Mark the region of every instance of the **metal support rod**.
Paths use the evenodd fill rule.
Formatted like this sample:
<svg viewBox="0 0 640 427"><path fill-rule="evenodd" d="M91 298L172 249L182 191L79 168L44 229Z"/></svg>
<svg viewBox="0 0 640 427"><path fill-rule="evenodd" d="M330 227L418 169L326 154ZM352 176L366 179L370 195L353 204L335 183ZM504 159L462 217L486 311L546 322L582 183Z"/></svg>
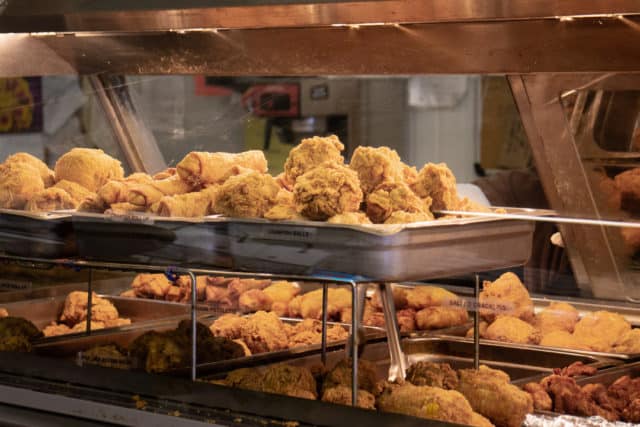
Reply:
<svg viewBox="0 0 640 427"><path fill-rule="evenodd" d="M197 372L196 374L197 366L197 319L196 315L197 297L197 283L195 274L187 269L187 274L189 275L191 282L191 337L192 341L191 366L191 377L192 381L196 380Z"/></svg>
<svg viewBox="0 0 640 427"><path fill-rule="evenodd" d="M475 274L475 279L474 296L475 300L474 319L474 369L477 370L479 369L480 350L479 340L480 306L479 302L480 286L480 279L478 274Z"/></svg>
<svg viewBox="0 0 640 427"><path fill-rule="evenodd" d="M93 305L92 296L92 290L93 270L89 268L88 277L88 298L87 305L86 328L86 333L89 334L91 333L92 309L92 303Z"/></svg>
<svg viewBox="0 0 640 427"><path fill-rule="evenodd" d="M327 314L328 304L328 282L323 282L322 307L322 324L321 347L321 361L324 366L326 363L326 358L327 336L327 320L328 312Z"/></svg>
<svg viewBox="0 0 640 427"><path fill-rule="evenodd" d="M390 364L388 376L389 381L398 381L403 382L406 376L407 362L401 346L400 336L397 321L391 284L385 283L379 283L378 288L383 307L390 358Z"/></svg>
<svg viewBox="0 0 640 427"><path fill-rule="evenodd" d="M351 281L350 283L352 287L352 320L350 342L351 347L352 379L352 406L357 406L358 384L358 345L357 338L359 329L358 308L358 294L357 289L358 285L355 281Z"/></svg>

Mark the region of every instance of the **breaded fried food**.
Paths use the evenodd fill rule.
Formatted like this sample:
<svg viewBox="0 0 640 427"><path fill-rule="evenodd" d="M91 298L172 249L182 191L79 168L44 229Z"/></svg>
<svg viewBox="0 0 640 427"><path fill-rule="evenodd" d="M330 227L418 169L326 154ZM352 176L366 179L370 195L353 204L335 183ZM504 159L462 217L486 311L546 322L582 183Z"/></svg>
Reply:
<svg viewBox="0 0 640 427"><path fill-rule="evenodd" d="M93 192L91 195L90 195L81 202L77 208L78 211L83 212L102 213L110 207L103 199Z"/></svg>
<svg viewBox="0 0 640 427"><path fill-rule="evenodd" d="M305 218L297 212L294 200L294 197L292 192L281 188L277 194L275 205L268 210L264 215L264 218L271 220L304 220Z"/></svg>
<svg viewBox="0 0 640 427"><path fill-rule="evenodd" d="M268 174L258 172L257 171L230 177L220 188L216 199L215 208L216 212L229 217L262 218L277 202L277 196L280 189L274 178Z"/></svg>
<svg viewBox="0 0 640 427"><path fill-rule="evenodd" d="M478 212L489 213L494 212L490 208L486 206L471 200L466 197L458 200L457 208L456 209L461 211L470 212Z"/></svg>
<svg viewBox="0 0 640 427"><path fill-rule="evenodd" d="M288 348L288 337L282 322L275 313L268 313L263 311L259 311L248 317L247 322L242 326L240 338L245 342L253 354L282 350Z"/></svg>
<svg viewBox="0 0 640 427"><path fill-rule="evenodd" d="M640 353L640 329L632 329L627 331L621 336L617 338L613 346L612 350L616 353L620 353L635 354Z"/></svg>
<svg viewBox="0 0 640 427"><path fill-rule="evenodd" d="M121 203L128 202L129 198L129 191L131 187L140 184L152 183L154 180L148 175L144 173L134 173L122 179L110 180L97 190L97 195L104 200L105 203L110 205L116 203Z"/></svg>
<svg viewBox="0 0 640 427"><path fill-rule="evenodd" d="M498 315L505 315L517 317L526 322L533 322L534 318L534 306L529 293L515 273L506 272L496 280L492 282L485 281L479 297L480 305L480 315L491 324Z"/></svg>
<svg viewBox="0 0 640 427"><path fill-rule="evenodd" d="M597 311L586 315L576 324L573 335L577 341L591 350L601 352L610 352L616 341L626 333L631 330L631 326L624 317L616 313L605 311Z"/></svg>
<svg viewBox="0 0 640 427"><path fill-rule="evenodd" d="M411 187L417 182L418 176L418 172L415 166L410 166L408 165L403 163L402 166L402 171L403 181L408 185Z"/></svg>
<svg viewBox="0 0 640 427"><path fill-rule="evenodd" d="M426 214L430 213L430 199L421 199L403 182L398 181L394 182L386 182L381 184L372 191L366 198L366 212L369 218L375 223L383 223L390 217L393 212L400 211L419 214Z"/></svg>
<svg viewBox="0 0 640 427"><path fill-rule="evenodd" d="M438 306L458 306L456 303L460 301L459 297L453 293L443 288L434 286L416 286L415 288L406 290L405 292L407 304L407 307L419 310L429 307Z"/></svg>
<svg viewBox="0 0 640 427"><path fill-rule="evenodd" d="M323 289L318 289L296 297L290 302L289 309L290 315L294 317L301 317L307 319L311 319L322 320L322 295ZM343 288L328 288L327 318L332 319L337 318L344 309L351 309L351 304L352 296L350 290Z"/></svg>
<svg viewBox="0 0 640 427"><path fill-rule="evenodd" d="M417 329L424 330L441 329L465 324L469 319L466 309L457 307L434 306L425 308L416 312L415 317L415 321Z"/></svg>
<svg viewBox="0 0 640 427"><path fill-rule="evenodd" d="M9 316L0 318L0 351L5 351L28 352L32 350L31 341L38 338L42 337L42 333L38 329L33 323L23 318Z"/></svg>
<svg viewBox="0 0 640 427"><path fill-rule="evenodd" d="M189 183L193 186L197 186L209 184L222 184L230 177L249 170L263 174L267 172L267 161L262 151L258 150L251 150L239 153L232 153L218 152L214 153L206 152L191 152L185 156L186 157L177 164L177 174L185 181Z"/></svg>
<svg viewBox="0 0 640 427"><path fill-rule="evenodd" d="M343 385L339 385L324 390L322 394L321 400L325 402L349 406L352 404L352 392L351 388ZM374 395L366 391L367 390L358 389L357 396L357 407L375 410L375 399Z"/></svg>
<svg viewBox="0 0 640 427"><path fill-rule="evenodd" d="M336 135L331 135L326 137L315 137L303 139L300 144L291 149L284 166L284 180L289 183L295 184L297 179L308 171L325 162L344 164L344 159L341 153L344 149L344 145L340 141Z"/></svg>
<svg viewBox="0 0 640 427"><path fill-rule="evenodd" d="M45 189L44 183L37 169L30 165L25 163L11 163L0 165L0 208L23 209L27 202Z"/></svg>
<svg viewBox="0 0 640 427"><path fill-rule="evenodd" d="M396 315L398 326L401 333L409 333L415 331L417 328L417 314L415 310L411 309L404 309L402 310L397 310Z"/></svg>
<svg viewBox="0 0 640 427"><path fill-rule="evenodd" d="M502 371L492 369L481 364L479 370L465 369L458 371L459 381L457 390L465 396L474 410L487 418L498 426L511 427L520 427L528 413L533 413L533 400L530 394L511 384L509 376Z"/></svg>
<svg viewBox="0 0 640 427"><path fill-rule="evenodd" d="M425 198L429 197L432 199L431 210L447 210L456 209L458 205L458 196L455 176L445 163L434 164L428 162L419 172L416 183L411 187L419 197Z"/></svg>
<svg viewBox="0 0 640 427"><path fill-rule="evenodd" d="M4 317L8 317L9 315L8 311L4 308L0 308L0 318Z"/></svg>
<svg viewBox="0 0 640 427"><path fill-rule="evenodd" d="M91 192L95 192L110 180L124 178L124 172L120 162L99 149L79 148L74 148L61 156L56 163L54 168L56 181L60 181L64 179L80 184Z"/></svg>
<svg viewBox="0 0 640 427"><path fill-rule="evenodd" d="M536 382L532 382L524 385L523 390L529 393L533 400L534 409L536 410L551 411L553 408L553 404L551 399L549 395L543 386Z"/></svg>
<svg viewBox="0 0 640 427"><path fill-rule="evenodd" d="M161 180L177 174L177 169L174 167L169 167L164 170L157 173L152 176L153 181L154 180Z"/></svg>
<svg viewBox="0 0 640 427"><path fill-rule="evenodd" d="M207 285L205 292L205 301L208 303L213 303L212 305L219 308L223 310L233 310L237 309L238 303L238 299L230 297L230 290L226 287Z"/></svg>
<svg viewBox="0 0 640 427"><path fill-rule="evenodd" d="M479 328L479 336L483 338L485 337L486 331L489 325L488 323L484 321L480 321ZM474 336L474 327L471 327L467 332L465 336L467 338L473 338Z"/></svg>
<svg viewBox="0 0 640 427"><path fill-rule="evenodd" d="M192 288L191 279L188 275L183 275L176 280L175 284L182 289L182 293L185 301L190 301ZM196 290L197 294L196 296L198 301L203 301L205 298L206 287L208 282L207 276L196 276Z"/></svg>
<svg viewBox="0 0 640 427"><path fill-rule="evenodd" d="M369 218L365 213L361 212L348 212L340 214L330 217L327 221L328 223L337 224L347 224L354 225L369 224L373 224Z"/></svg>
<svg viewBox="0 0 640 427"><path fill-rule="evenodd" d="M640 212L640 168L633 168L619 174L614 177L615 184L620 193L620 207L624 210L634 213Z"/></svg>
<svg viewBox="0 0 640 427"><path fill-rule="evenodd" d="M139 206L126 202L124 203L115 203L109 206L109 208L105 210L105 214L120 215L124 215L136 213L142 213L146 212L144 206Z"/></svg>
<svg viewBox="0 0 640 427"><path fill-rule="evenodd" d="M398 153L394 150L387 147L375 147L359 146L354 151L350 163L350 167L357 172L361 185L362 190L366 196L384 183L404 183L405 179L405 175L411 175L411 171L402 163Z"/></svg>
<svg viewBox="0 0 640 427"><path fill-rule="evenodd" d="M409 289L405 287L392 284L392 291L394 303L396 310L401 310L409 307L408 298L409 294L413 293L415 289ZM379 291L376 289L371 298L371 303L373 307L379 310L383 309L382 301L381 300ZM423 308L422 304L418 308ZM417 303L417 300L414 300L414 303Z"/></svg>
<svg viewBox="0 0 640 427"><path fill-rule="evenodd" d="M201 217L215 213L215 200L220 186L212 185L200 191L187 193L179 195L167 196L162 197L158 203L156 213L161 216L170 217Z"/></svg>
<svg viewBox="0 0 640 427"><path fill-rule="evenodd" d="M363 199L363 194L361 190L357 174L347 167L336 163L325 162L321 165L299 176L294 187L294 195L297 211L306 218L322 221L339 214L358 211Z"/></svg>
<svg viewBox="0 0 640 427"><path fill-rule="evenodd" d="M528 323L523 321L516 317L510 316L499 316L495 321L490 324L485 332L484 337L493 340L507 342L525 344L538 344L541 338L539 332L532 326Z"/></svg>
<svg viewBox="0 0 640 427"><path fill-rule="evenodd" d="M323 389L327 389L341 385L351 388L352 384L352 372L350 359L341 359L336 365L326 376L323 383ZM358 360L358 387L375 395L379 393L380 390L376 368L374 363L364 359Z"/></svg>
<svg viewBox="0 0 640 427"><path fill-rule="evenodd" d="M258 311L270 311L273 303L273 300L263 290L257 289L252 289L247 291L240 295L239 300L239 308L241 312L246 313L250 313Z"/></svg>
<svg viewBox="0 0 640 427"><path fill-rule="evenodd" d="M242 328L247 324L247 318L234 314L224 314L213 322L210 328L214 336L218 336L228 338L234 340L241 339L242 333Z"/></svg>
<svg viewBox="0 0 640 427"><path fill-rule="evenodd" d="M287 315L289 302L300 293L300 288L297 283L285 281L274 281L273 283L264 289L264 293L269 297L270 297L273 303L271 309L276 312L279 316L283 316Z"/></svg>
<svg viewBox="0 0 640 427"><path fill-rule="evenodd" d="M408 382L401 385L393 385L385 390L378 400L378 409L384 412L398 413L412 416L480 427L487 427L492 425L489 421L475 412L465 397L461 393L451 390L444 390L436 387L424 386L416 386Z"/></svg>
<svg viewBox="0 0 640 427"><path fill-rule="evenodd" d="M454 371L448 363L436 363L425 361L420 361L411 365L407 371L406 376L406 380L417 386L428 386L451 390L455 390L458 385L458 376L455 370Z"/></svg>
<svg viewBox="0 0 640 427"><path fill-rule="evenodd" d="M317 386L312 374L308 369L284 364L278 364L269 366L263 369L257 368L246 368L233 371L228 374L225 380L221 381L223 385L249 390L258 391L314 400L317 398Z"/></svg>
<svg viewBox="0 0 640 427"><path fill-rule="evenodd" d="M231 298L238 298L244 293L249 290L254 289L258 289L262 290L271 285L271 280L267 279L246 279L234 278L228 283L227 287Z"/></svg>
<svg viewBox="0 0 640 427"><path fill-rule="evenodd" d="M433 214L429 212L419 213L413 213L402 211L394 211L384 223L385 224L406 224L416 222L432 221L434 218ZM425 203L429 203L429 199L425 199Z"/></svg>
<svg viewBox="0 0 640 427"><path fill-rule="evenodd" d="M58 188L63 190L67 192L71 197L78 206L83 200L92 195L95 194L90 191L81 185L71 181L66 180L62 180L53 185L53 188Z"/></svg>
<svg viewBox="0 0 640 427"><path fill-rule="evenodd" d="M581 350L588 350L587 346L575 338L572 334L565 330L557 330L548 332L542 336L539 344L543 346L565 348Z"/></svg>
<svg viewBox="0 0 640 427"><path fill-rule="evenodd" d="M87 315L88 299L88 293L81 291L73 291L66 297L62 314L60 316L60 321L72 326L86 319ZM92 305L91 312L93 321L102 322L118 319L119 315L115 306L109 301L99 297L94 293L92 293Z"/></svg>
<svg viewBox="0 0 640 427"><path fill-rule="evenodd" d="M25 164L29 165L37 170L46 188L55 185L55 174L43 161L28 153L24 152L18 152L6 158L3 164Z"/></svg>
<svg viewBox="0 0 640 427"><path fill-rule="evenodd" d="M128 202L138 206L148 207L160 201L163 197L184 194L191 192L195 189L192 185L187 182L182 180L177 174L163 180L140 183L132 185L128 188Z"/></svg>
<svg viewBox="0 0 640 427"><path fill-rule="evenodd" d="M541 312L536 315L534 325L540 332L541 335L543 336L553 331L562 330L569 332L573 332L575 326L579 319L579 312L570 304L562 302L553 302Z"/></svg>
<svg viewBox="0 0 640 427"><path fill-rule="evenodd" d="M134 279L131 285L132 288L135 292L136 296L146 298L163 299L173 284L171 283L164 274L151 274L143 273L137 275Z"/></svg>
<svg viewBox="0 0 640 427"><path fill-rule="evenodd" d="M34 195L26 204L24 208L26 211L39 212L53 211L58 210L75 209L77 205L76 201L65 191L59 188L49 187Z"/></svg>

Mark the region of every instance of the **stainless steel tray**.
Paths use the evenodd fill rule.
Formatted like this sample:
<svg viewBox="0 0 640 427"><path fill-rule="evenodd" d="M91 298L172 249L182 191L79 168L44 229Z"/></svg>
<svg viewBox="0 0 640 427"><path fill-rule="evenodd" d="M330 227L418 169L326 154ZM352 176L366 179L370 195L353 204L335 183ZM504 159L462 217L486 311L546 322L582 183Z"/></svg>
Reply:
<svg viewBox="0 0 640 427"><path fill-rule="evenodd" d="M98 295L112 302L117 309L120 317L131 319L132 325L178 318L186 318L190 313L189 307L185 305L161 301L127 298L105 295ZM27 319L40 329L42 329L58 319L63 310L66 294L61 296L1 304L0 307L6 308L10 315ZM118 330L125 327L100 329L96 331L108 331ZM53 340L57 337L44 338L43 341Z"/></svg>
<svg viewBox="0 0 640 427"><path fill-rule="evenodd" d="M197 266L214 266L224 268L231 268L231 261L228 256L229 246L226 234L227 224L223 221L209 221L205 223L202 218L168 218L144 214L116 215L96 214L79 212L72 215L73 226L77 242L78 254L86 259L102 261L155 264L177 264Z"/></svg>
<svg viewBox="0 0 640 427"><path fill-rule="evenodd" d="M41 258L61 258L76 255L75 241L71 219L71 215L67 213L41 213L7 209L0 209L0 251L10 255Z"/></svg>
<svg viewBox="0 0 640 427"><path fill-rule="evenodd" d="M590 383L600 383L606 386L611 384L624 375L628 375L632 378L636 378L640 376L640 362L636 362L634 363L626 364L619 366L601 370L594 375L590 376L581 377L575 380L579 385L583 386Z"/></svg>
<svg viewBox="0 0 640 427"><path fill-rule="evenodd" d="M418 280L521 265L527 261L530 255L534 225L530 222L503 218L480 218L476 217L397 225L345 225L306 221L290 221L274 222L257 219L230 219L228 225L228 236L234 269L258 271L285 274L307 274L333 272L355 275L362 275L376 280L391 281ZM537 214L534 210L510 209L511 213Z"/></svg>

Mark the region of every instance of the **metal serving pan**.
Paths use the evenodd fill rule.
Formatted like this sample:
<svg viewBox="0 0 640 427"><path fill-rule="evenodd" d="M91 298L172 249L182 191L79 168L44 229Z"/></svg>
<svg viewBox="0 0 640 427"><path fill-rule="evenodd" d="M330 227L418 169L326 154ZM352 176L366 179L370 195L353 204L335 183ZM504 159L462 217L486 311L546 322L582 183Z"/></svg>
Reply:
<svg viewBox="0 0 640 427"><path fill-rule="evenodd" d="M420 280L514 266L524 264L530 256L534 224L527 221L502 218L484 218L474 217L396 225L346 225L307 221L287 221L275 222L258 219L230 219L228 223L228 236L234 269L258 271L285 274L307 274L333 272L365 276L376 280L389 281ZM511 209L511 213L537 214L535 210Z"/></svg>
<svg viewBox="0 0 640 427"><path fill-rule="evenodd" d="M41 258L61 258L76 255L75 241L71 219L71 215L67 213L45 213L6 209L0 209L0 251L10 255Z"/></svg>
<svg viewBox="0 0 640 427"><path fill-rule="evenodd" d="M175 319L177 317L185 318L190 315L189 307L182 304L161 301L127 298L105 295L97 295L112 302L117 309L121 318L131 318L132 324L144 324L169 318ZM61 296L7 303L0 306L8 311L10 316L21 317L31 321L37 328L42 329L58 319L63 310L66 294ZM96 330L97 331L118 330L122 327ZM46 341L55 339L55 337L43 339Z"/></svg>
<svg viewBox="0 0 640 427"><path fill-rule="evenodd" d="M196 266L214 266L224 268L232 267L228 256L229 246L226 234L227 224L223 221L210 221L204 222L202 218L169 218L150 215L142 213L125 215L112 215L78 212L71 215L77 241L78 254L86 259L116 262L155 264L176 264Z"/></svg>

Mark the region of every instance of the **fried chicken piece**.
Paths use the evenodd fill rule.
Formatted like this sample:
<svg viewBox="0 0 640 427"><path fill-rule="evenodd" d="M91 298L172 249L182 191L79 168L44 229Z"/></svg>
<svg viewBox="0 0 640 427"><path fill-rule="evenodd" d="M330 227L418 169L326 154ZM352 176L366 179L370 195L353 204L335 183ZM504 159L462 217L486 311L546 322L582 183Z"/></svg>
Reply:
<svg viewBox="0 0 640 427"><path fill-rule="evenodd" d="M417 288L409 289L405 287L394 285L392 285L392 291L394 303L396 310L401 310L409 307L408 299L408 295L413 293L413 291ZM376 289L372 295L371 302L372 307L379 310L383 309L382 301L381 300L379 291ZM418 299L427 295L422 295L420 296L414 295L414 304L418 304ZM424 308L423 306L419 306L419 308ZM425 294L429 292L428 290Z"/></svg>
<svg viewBox="0 0 640 427"><path fill-rule="evenodd" d="M258 172L252 172L231 177L220 187L215 204L215 211L229 217L262 218L270 209L276 205L279 187L271 175Z"/></svg>
<svg viewBox="0 0 640 427"><path fill-rule="evenodd" d="M352 402L352 392L351 388L343 385L339 385L324 390L321 399L323 401L342 405L351 406ZM359 389L357 393L357 407L375 410L375 397L370 393L365 390Z"/></svg>
<svg viewBox="0 0 640 427"><path fill-rule="evenodd" d="M640 353L640 329L631 329L620 336L615 342L613 346L612 351L616 353L624 353L629 354Z"/></svg>
<svg viewBox="0 0 640 427"><path fill-rule="evenodd" d="M110 180L124 178L124 173L120 161L116 160L99 149L79 148L74 148L61 156L56 163L54 168L56 181L67 180L78 183L90 191L95 192Z"/></svg>
<svg viewBox="0 0 640 427"><path fill-rule="evenodd" d="M586 393L578 386L573 378L559 375L552 375L542 380L541 385L547 390L553 401L553 407L555 412L564 413L573 415L590 416L598 415L608 420L613 421L618 418L617 414L603 409L592 400L590 395Z"/></svg>
<svg viewBox="0 0 640 427"><path fill-rule="evenodd" d="M156 214L166 217L201 217L215 213L215 201L220 186L212 185L200 191L170 196L165 196L161 198L156 209Z"/></svg>
<svg viewBox="0 0 640 427"><path fill-rule="evenodd" d="M405 291L407 306L414 309L419 310L429 307L440 306L448 307L449 306L458 307L459 297L453 293L441 287L429 286L416 286L415 288Z"/></svg>
<svg viewBox="0 0 640 427"><path fill-rule="evenodd" d="M100 366L119 369L130 369L130 362L126 350L115 344L108 344L106 345L99 345L82 352L82 363L84 364Z"/></svg>
<svg viewBox="0 0 640 427"><path fill-rule="evenodd" d="M534 327L516 317L510 316L499 316L494 322L489 325L484 335L485 338L498 341L523 344L538 344L540 341L540 334Z"/></svg>
<svg viewBox="0 0 640 427"><path fill-rule="evenodd" d="M73 291L66 297L62 314L60 316L60 321L69 325L74 325L85 320L87 316L88 296L88 292L78 291ZM119 316L117 309L110 301L99 297L94 293L92 293L92 304L91 313L93 321L100 322L117 319Z"/></svg>
<svg viewBox="0 0 640 427"><path fill-rule="evenodd" d="M237 370L230 372L222 383L228 386L244 389L269 393L279 394L289 396L314 400L318 397L316 392L317 386L312 374L308 369L302 367L298 367L282 364L268 366L264 369L254 368L246 368Z"/></svg>
<svg viewBox="0 0 640 427"><path fill-rule="evenodd" d="M495 211L486 206L471 200L466 197L458 200L458 203L456 209L461 211L470 212L476 212L491 213Z"/></svg>
<svg viewBox="0 0 640 427"><path fill-rule="evenodd" d="M259 311L270 311L273 303L273 300L263 290L257 289L252 289L243 293L239 298L239 309L244 313L249 313Z"/></svg>
<svg viewBox="0 0 640 427"><path fill-rule="evenodd" d="M149 207L162 200L166 196L170 196L181 195L192 192L198 188L183 180L177 175L162 180L145 182L132 185L128 188L128 202L135 205L143 207Z"/></svg>
<svg viewBox="0 0 640 427"><path fill-rule="evenodd" d="M572 377L581 376L589 376L593 375L597 372L597 368L590 366L584 365L584 363L580 361L577 361L566 367L562 368L554 368L554 374Z"/></svg>
<svg viewBox="0 0 640 427"><path fill-rule="evenodd" d="M164 274L148 274L144 273L142 274L138 274L134 279L131 286L137 297L159 299L163 299L173 284L168 280Z"/></svg>
<svg viewBox="0 0 640 427"><path fill-rule="evenodd" d="M289 182L286 178L286 173L282 172L275 177L277 183L280 185L281 189L291 192L293 191L293 187L294 183L293 182Z"/></svg>
<svg viewBox="0 0 640 427"><path fill-rule="evenodd" d="M284 166L284 178L286 182L295 184L297 179L304 174L322 163L327 162L342 164L344 163L344 159L341 153L344 149L344 145L340 141L336 135L331 135L326 137L315 137L303 139L300 144L291 149Z"/></svg>
<svg viewBox="0 0 640 427"><path fill-rule="evenodd" d="M348 212L357 212L363 200L363 196L356 173L347 167L340 164L326 162L300 176L294 187L294 197L297 211L303 216L312 220L324 221L336 215Z"/></svg>
<svg viewBox="0 0 640 427"><path fill-rule="evenodd" d="M416 320L417 318L417 314L415 310L411 309L405 309L401 310L397 310L396 314L398 326L401 333L409 333L415 331L417 328L417 324Z"/></svg>
<svg viewBox="0 0 640 427"><path fill-rule="evenodd" d="M607 394L610 399L610 403L615 407L618 412L622 411L625 408L634 400L640 397L640 379L636 378L632 379L627 375L626 375L619 378L610 385L608 389Z"/></svg>
<svg viewBox="0 0 640 427"><path fill-rule="evenodd" d="M386 182L381 184L377 187L366 197L366 212L370 219L375 223L383 223L390 217L393 212L398 211L419 214L430 214L429 210L430 206L429 199L421 199L403 182L397 181L395 182Z"/></svg>
<svg viewBox="0 0 640 427"><path fill-rule="evenodd" d="M6 317L10 316L9 315L8 311L4 308L0 308L0 318Z"/></svg>
<svg viewBox="0 0 640 427"><path fill-rule="evenodd" d="M289 303L289 312L292 317L299 317L320 320L322 319L322 295L323 289L318 289L296 297ZM351 292L343 288L328 288L327 318L331 319L335 319L343 310L351 308Z"/></svg>
<svg viewBox="0 0 640 427"><path fill-rule="evenodd" d="M229 294L231 298L238 298L244 293L252 289L257 289L262 290L271 285L271 280L267 279L243 279L235 278L228 283Z"/></svg>
<svg viewBox="0 0 640 427"><path fill-rule="evenodd" d="M428 162L419 172L416 183L411 187L419 197L425 198L429 197L432 199L431 210L450 210L458 208L458 197L455 176L445 163L434 164Z"/></svg>
<svg viewBox="0 0 640 427"><path fill-rule="evenodd" d="M276 195L276 204L268 210L264 215L264 218L271 220L305 220L305 218L297 212L292 191L286 190L281 188Z"/></svg>
<svg viewBox="0 0 640 427"><path fill-rule="evenodd" d="M529 393L533 400L533 405L535 410L551 411L553 407L553 404L551 399L545 388L538 383L532 382L524 385L523 390Z"/></svg>
<svg viewBox="0 0 640 427"><path fill-rule="evenodd" d="M0 318L0 351L28 352L32 350L31 342L36 339L42 337L42 334L34 324L27 320L22 318L8 316Z"/></svg>
<svg viewBox="0 0 640 427"><path fill-rule="evenodd" d="M53 171L41 160L25 152L18 152L8 157L4 162L4 164L25 164L37 170L46 188L53 186L55 183L55 176Z"/></svg>
<svg viewBox="0 0 640 427"><path fill-rule="evenodd" d="M554 331L563 330L569 332L573 332L575 326L579 319L579 313L574 307L567 303L559 302L553 302L540 313L536 315L534 325L540 332L542 336Z"/></svg>
<svg viewBox="0 0 640 427"><path fill-rule="evenodd" d="M620 193L620 205L622 209L634 213L640 212L640 168L633 168L619 174L614 177L615 184Z"/></svg>
<svg viewBox="0 0 640 427"><path fill-rule="evenodd" d="M77 206L85 199L90 196L94 194L90 191L79 184L71 181L66 180L62 180L53 185L53 188L58 188L63 190L68 193L73 200Z"/></svg>
<svg viewBox="0 0 640 427"><path fill-rule="evenodd" d="M411 187L417 182L418 178L418 172L415 166L410 166L406 164L402 163L402 173L403 181L408 185Z"/></svg>
<svg viewBox="0 0 640 427"><path fill-rule="evenodd" d="M640 399L636 398L623 410L622 415L623 419L628 422L633 423L640 423Z"/></svg>
<svg viewBox="0 0 640 427"><path fill-rule="evenodd" d="M378 400L378 409L384 412L393 412L423 418L482 427L493 425L487 420L475 413L467 400L463 395L456 391L427 386L416 386L410 383L405 383L402 385L389 387L382 394Z"/></svg>
<svg viewBox="0 0 640 427"><path fill-rule="evenodd" d="M267 173L267 161L262 151L258 150L252 150L239 153L232 153L218 152L214 153L204 152L191 152L185 156L185 158L177 164L177 173L184 181L189 182L192 186L196 186L210 184L221 184L231 177L249 171L253 171L262 174Z"/></svg>
<svg viewBox="0 0 640 427"><path fill-rule="evenodd" d="M82 333L86 332L87 328L86 320L82 322L78 323L70 329L70 333L74 334L75 333ZM100 321L93 321L93 319L90 323L90 328L93 332L93 330L98 330L103 329L106 327L104 322Z"/></svg>
<svg viewBox="0 0 640 427"><path fill-rule="evenodd" d="M373 224L369 218L365 213L361 212L347 212L341 214L335 215L331 217L327 220L328 223L337 224L362 225L363 224Z"/></svg>
<svg viewBox="0 0 640 427"><path fill-rule="evenodd" d="M105 320L103 323L105 324L105 328L117 327L129 325L132 323L130 318L120 318L120 317L115 319L109 320Z"/></svg>
<svg viewBox="0 0 640 427"><path fill-rule="evenodd" d="M621 228L620 233L624 243L624 248L629 256L633 256L637 252L640 250L640 228Z"/></svg>
<svg viewBox="0 0 640 427"><path fill-rule="evenodd" d="M405 224L417 222L421 222L430 221L434 220L433 214L429 212L421 213L412 213L401 211L394 211L384 223L385 224ZM429 203L429 199L425 199L425 203Z"/></svg>
<svg viewBox="0 0 640 427"><path fill-rule="evenodd" d="M0 208L19 209L24 208L25 204L37 194L41 193L46 188L37 169L30 165L25 163L10 163L0 165Z"/></svg>
<svg viewBox="0 0 640 427"><path fill-rule="evenodd" d="M593 351L604 352L610 352L615 342L627 332L631 330L631 326L624 317L618 314L605 311L598 311L586 315L576 324L573 335L578 342L584 345Z"/></svg>
<svg viewBox="0 0 640 427"><path fill-rule="evenodd" d="M218 336L228 338L234 340L240 339L242 335L242 330L248 322L247 318L234 314L224 314L213 322L210 328L214 336Z"/></svg>
<svg viewBox="0 0 640 427"><path fill-rule="evenodd" d="M487 329L489 325L488 323L484 321L480 321L479 330L479 337L484 338L486 334L486 329ZM473 338L474 336L474 329L472 326L467 332L465 336L467 338Z"/></svg>
<svg viewBox="0 0 640 427"><path fill-rule="evenodd" d="M288 338L283 326L282 322L275 313L268 313L263 311L259 311L248 317L247 322L241 327L241 336L253 354L282 350L288 348Z"/></svg>
<svg viewBox="0 0 640 427"><path fill-rule="evenodd" d="M323 384L323 390L342 385L351 389L352 383L352 377L351 360L343 359L326 375ZM380 392L378 381L377 371L374 363L364 359L360 359L358 363L358 388L376 395Z"/></svg>
<svg viewBox="0 0 640 427"><path fill-rule="evenodd" d="M289 337L289 347L302 346L306 346L321 343L322 325L321 321L310 319L304 319L286 332ZM350 334L342 327L338 325L328 325L327 330L327 342L333 342L346 340Z"/></svg>
<svg viewBox="0 0 640 427"><path fill-rule="evenodd" d="M285 281L276 281L264 289L264 293L272 300L271 309L274 312L279 316L283 317L288 316L289 312L288 307L291 300L300 293L300 288L297 283Z"/></svg>
<svg viewBox="0 0 640 427"><path fill-rule="evenodd" d="M479 370L465 369L458 371L459 381L457 390L465 396L474 410L487 418L498 426L513 427L520 427L527 414L533 412L533 400L531 396L510 383L510 378L506 373L481 365Z"/></svg>
<svg viewBox="0 0 640 427"><path fill-rule="evenodd" d="M467 311L463 308L453 307L437 307L428 307L416 312L415 318L417 329L422 330L441 329L465 324L469 320Z"/></svg>
<svg viewBox="0 0 640 427"><path fill-rule="evenodd" d="M585 394L599 406L606 411L610 413L612 417L617 416L617 411L615 407L615 402L609 397L607 393L607 389L604 385L599 383L593 384L587 384L581 388L584 394Z"/></svg>
<svg viewBox="0 0 640 427"><path fill-rule="evenodd" d="M24 208L26 211L37 212L41 212L61 210L74 209L78 206L78 203L65 191L59 188L53 187L49 187L35 194L26 204Z"/></svg>
<svg viewBox="0 0 640 427"><path fill-rule="evenodd" d="M490 323L494 321L497 316L502 315L514 316L526 322L532 322L534 318L534 306L529 293L516 274L508 272L503 274L496 280L492 282L485 281L479 297L480 305L480 313L482 317Z"/></svg>
<svg viewBox="0 0 640 427"><path fill-rule="evenodd" d="M393 183L404 183L405 177L412 179L412 170L402 163L398 154L396 151L387 147L374 147L360 146L355 149L350 162L350 167L358 173L362 189L365 195L367 195L372 192L382 184Z"/></svg>
<svg viewBox="0 0 640 427"><path fill-rule="evenodd" d="M227 287L223 287L207 285L205 291L205 302L209 303L223 310L233 310L237 309L238 303L238 299L230 297L230 292Z"/></svg>
<svg viewBox="0 0 640 427"><path fill-rule="evenodd" d="M45 337L48 337L64 335L72 333L70 327L64 324L55 322L51 322L51 324L47 325L42 331Z"/></svg>
<svg viewBox="0 0 640 427"><path fill-rule="evenodd" d="M178 278L175 282L177 286L181 288L183 297L183 301L191 301L191 292L192 288L191 279L189 275L183 275ZM196 297L198 301L204 301L205 297L206 289L208 281L207 276L196 276Z"/></svg>
<svg viewBox="0 0 640 427"><path fill-rule="evenodd" d="M453 370L449 364L445 363L435 363L424 361L420 361L410 366L406 374L406 380L417 386L428 386L441 388L449 390L455 390L458 385L458 374Z"/></svg>
<svg viewBox="0 0 640 427"><path fill-rule="evenodd" d="M578 340L570 333L564 330L556 330L543 335L541 339L539 344L543 346L555 347L582 350L590 350L587 346Z"/></svg>

